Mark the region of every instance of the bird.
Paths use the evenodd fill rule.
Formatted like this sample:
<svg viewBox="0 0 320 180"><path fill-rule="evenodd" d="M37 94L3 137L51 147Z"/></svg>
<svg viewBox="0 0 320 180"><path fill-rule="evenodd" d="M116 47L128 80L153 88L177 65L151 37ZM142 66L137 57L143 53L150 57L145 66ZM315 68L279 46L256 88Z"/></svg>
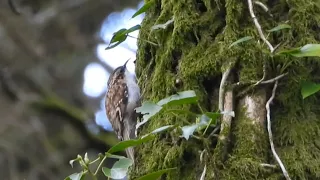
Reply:
<svg viewBox="0 0 320 180"><path fill-rule="evenodd" d="M138 114L136 113L135 109L141 105L140 89L137 83L136 76L128 71L126 66L129 60L127 60L123 65L116 68L110 75L107 84L108 89L105 98L105 103L106 115L110 122L115 133L120 141L130 140L136 138L136 133L135 133ZM126 149L127 158L134 160L134 150L132 146Z"/></svg>

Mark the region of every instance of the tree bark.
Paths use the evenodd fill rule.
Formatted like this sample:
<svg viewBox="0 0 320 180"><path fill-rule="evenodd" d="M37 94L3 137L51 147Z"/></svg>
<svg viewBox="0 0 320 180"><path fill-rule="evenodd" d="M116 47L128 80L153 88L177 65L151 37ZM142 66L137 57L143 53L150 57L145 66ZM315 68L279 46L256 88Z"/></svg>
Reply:
<svg viewBox="0 0 320 180"><path fill-rule="evenodd" d="M177 169L167 174L164 179L199 179L206 164L207 170L205 179L282 179L283 175L271 152L266 125L266 103L271 95L273 83L251 86L252 82L258 82L265 75L265 81L288 72L288 75L279 80L279 84L271 108L271 119L274 141L277 152L292 179L320 179L320 169L320 119L319 95L302 100L300 92L300 81L305 80L319 82L319 64L316 58L299 59L287 56L272 56L268 47L261 38L249 12L247 1L225 0L210 1L206 0L182 0L178 1L164 0L154 0L154 4L146 14L139 37L137 60L137 73L144 100L157 101L176 92L186 90L195 90L200 99L200 103L203 109L215 112L218 108L218 92L222 75L227 69L232 68L224 98L225 110L234 108L235 118L221 120L221 128L218 137L212 137L203 141L192 138L187 141L179 137L180 132L168 132L165 136L159 135L152 141L136 148L137 156L134 167L131 172L131 179L162 169L176 167ZM270 9L267 13L259 6L254 4L253 9L267 39L275 46L280 43L279 50L302 46L309 43L320 43L319 29L320 17L320 6L317 0L265 0L260 1ZM170 124L186 125L181 121L169 114L162 114L151 119L143 128L140 134L145 134L159 127ZM284 23L288 23L292 28L267 35L267 30ZM165 23L174 17L174 23L164 29L150 31L152 26ZM255 39L230 48L230 44L245 36L251 36ZM204 149L208 152L203 162L200 161L200 154ZM186 110L195 110L189 106L180 106ZM148 43L144 40L156 42L158 47ZM188 118L187 122L194 123L196 119ZM235 86L229 86L238 82L243 85ZM176 80L182 81L178 86Z"/></svg>

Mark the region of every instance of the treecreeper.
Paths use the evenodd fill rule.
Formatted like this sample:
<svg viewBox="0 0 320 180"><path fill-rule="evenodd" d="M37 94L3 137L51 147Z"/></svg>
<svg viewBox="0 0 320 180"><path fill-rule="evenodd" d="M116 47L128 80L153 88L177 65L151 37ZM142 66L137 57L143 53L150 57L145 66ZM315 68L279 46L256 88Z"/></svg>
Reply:
<svg viewBox="0 0 320 180"><path fill-rule="evenodd" d="M135 75L129 72L126 67L128 59L123 66L119 66L113 71L109 77L107 85L108 85L108 90L106 94L105 102L106 114L111 124L114 131L118 137L119 141L123 141L137 138L135 133L137 120L138 115L135 110L136 107L140 106L141 102L140 95L140 89L137 83ZM134 148L129 146L126 150L127 157L134 160Z"/></svg>

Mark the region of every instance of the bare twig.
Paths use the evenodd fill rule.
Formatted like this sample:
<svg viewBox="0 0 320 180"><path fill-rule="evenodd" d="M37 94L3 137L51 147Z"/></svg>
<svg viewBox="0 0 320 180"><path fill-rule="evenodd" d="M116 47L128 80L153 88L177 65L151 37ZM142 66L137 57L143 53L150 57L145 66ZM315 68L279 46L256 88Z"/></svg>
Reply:
<svg viewBox="0 0 320 180"><path fill-rule="evenodd" d="M206 169L206 165L205 163L203 171L201 175L200 180L204 180L205 179L206 171L207 167ZM202 164L205 154L207 151L205 149L201 152L200 157L200 161Z"/></svg>
<svg viewBox="0 0 320 180"><path fill-rule="evenodd" d="M261 163L260 165L263 167L274 168L274 169L278 167L277 166L272 164Z"/></svg>
<svg viewBox="0 0 320 180"><path fill-rule="evenodd" d="M257 18L254 13L253 9L253 5L252 0L248 0L248 5L250 14L252 18L257 29L261 39L266 43L269 48L272 54L274 52L274 48L271 43L267 40L262 30L261 26L258 21Z"/></svg>
<svg viewBox="0 0 320 180"><path fill-rule="evenodd" d="M139 40L144 41L151 44L155 46L159 46L159 45L151 41L144 39L139 38L129 35L127 35L128 37L133 38Z"/></svg>
<svg viewBox="0 0 320 180"><path fill-rule="evenodd" d="M263 81L259 84L266 84L273 83L277 81L288 74L289 73L286 73L282 74L272 79L266 80L267 81Z"/></svg>
<svg viewBox="0 0 320 180"><path fill-rule="evenodd" d="M291 180L287 171L284 165L278 155L275 149L273 141L273 137L271 128L270 111L270 104L273 100L275 96L276 90L278 83L278 81L276 81L273 88L272 92L272 96L270 98L267 102L266 104L267 116L267 127L268 133L270 144L271 150L275 159L279 165L283 173L283 174L287 180Z"/></svg>
<svg viewBox="0 0 320 180"><path fill-rule="evenodd" d="M221 125L217 125L213 131L212 131L208 137L209 138L213 136L215 136L213 135L219 131L217 130L220 130Z"/></svg>
<svg viewBox="0 0 320 180"><path fill-rule="evenodd" d="M263 81L264 81L266 77L267 72L266 68L267 70L267 65L266 60L264 60L263 65L263 76L259 81L254 84L254 86L258 85Z"/></svg>
<svg viewBox="0 0 320 180"><path fill-rule="evenodd" d="M219 90L219 108L220 112L223 112L224 108L224 101L225 87L226 81L230 73L231 69L231 67L230 67L223 73L222 77Z"/></svg>
<svg viewBox="0 0 320 180"><path fill-rule="evenodd" d="M254 1L254 5L255 4L259 6L272 17L274 16L270 13L270 12L267 6L261 2L259 1Z"/></svg>

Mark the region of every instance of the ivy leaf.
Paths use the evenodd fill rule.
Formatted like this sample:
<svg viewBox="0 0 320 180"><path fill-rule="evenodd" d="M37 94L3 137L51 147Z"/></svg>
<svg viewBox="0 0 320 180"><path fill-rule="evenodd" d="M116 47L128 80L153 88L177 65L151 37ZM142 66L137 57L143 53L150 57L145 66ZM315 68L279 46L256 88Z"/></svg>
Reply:
<svg viewBox="0 0 320 180"><path fill-rule="evenodd" d="M290 50L286 50L278 53L279 54L285 54L290 55L296 57L320 57L320 44L308 44L300 48L295 48Z"/></svg>
<svg viewBox="0 0 320 180"><path fill-rule="evenodd" d="M106 50L111 49L117 46L123 42L124 41L120 41L110 46L109 44L109 46L104 49Z"/></svg>
<svg viewBox="0 0 320 180"><path fill-rule="evenodd" d="M82 172L78 173L76 173L72 174L63 180L83 180L83 178L84 178L86 173Z"/></svg>
<svg viewBox="0 0 320 180"><path fill-rule="evenodd" d="M292 55L296 57L311 57L315 56L320 57L320 44L308 44L306 45L301 48L299 53L293 54Z"/></svg>
<svg viewBox="0 0 320 180"><path fill-rule="evenodd" d="M151 6L152 4L153 6L154 1L150 1L146 3L131 17L133 18L147 11Z"/></svg>
<svg viewBox="0 0 320 180"><path fill-rule="evenodd" d="M231 44L229 47L230 48L240 43L251 40L252 39L254 38L250 36L246 36L246 37L241 38Z"/></svg>
<svg viewBox="0 0 320 180"><path fill-rule="evenodd" d="M128 34L137 30L140 30L141 29L141 25L137 24L139 25L136 25L132 27L125 31L127 32L124 33Z"/></svg>
<svg viewBox="0 0 320 180"><path fill-rule="evenodd" d="M116 162L111 169L104 167L103 166L102 170L105 176L114 179L122 179L127 175L128 169L133 163L132 159L124 158Z"/></svg>
<svg viewBox="0 0 320 180"><path fill-rule="evenodd" d="M290 25L286 24L281 24L269 30L266 31L270 32L274 32L284 29L289 29L292 27Z"/></svg>
<svg viewBox="0 0 320 180"><path fill-rule="evenodd" d="M163 174L171 171L177 169L175 168L167 168L169 169L165 169L150 173L139 178L136 180L156 180L160 178Z"/></svg>
<svg viewBox="0 0 320 180"><path fill-rule="evenodd" d="M199 127L203 125L200 123L196 123L198 124L195 124L184 126L181 128L183 133L182 136L183 137L184 137L187 141L192 134L193 136L194 131Z"/></svg>
<svg viewBox="0 0 320 180"><path fill-rule="evenodd" d="M204 114L209 117L211 118L211 120L209 124L209 125L214 124L216 124L217 118L221 116L221 113L206 112Z"/></svg>
<svg viewBox="0 0 320 180"><path fill-rule="evenodd" d="M107 152L106 151L105 156L107 156L109 158L120 159L127 158L124 156L115 155Z"/></svg>
<svg viewBox="0 0 320 180"><path fill-rule="evenodd" d="M123 41L125 40L127 36L126 37L127 32L126 34L127 29L125 28L123 28L119 30L113 34L113 36L110 41L110 44L117 42Z"/></svg>
<svg viewBox="0 0 320 180"><path fill-rule="evenodd" d="M195 92L193 90L189 90L189 91L178 92L178 93L168 97L161 100L157 103L159 106L168 105L174 105L189 104L196 103L198 99Z"/></svg>
<svg viewBox="0 0 320 180"><path fill-rule="evenodd" d="M152 139L152 136L146 136L146 137L138 139L134 139L123 141L120 142L115 145L108 150L108 151L106 152L111 154L117 152L122 151L129 147L136 146L146 142Z"/></svg>
<svg viewBox="0 0 320 180"><path fill-rule="evenodd" d="M138 23L138 25L136 25L128 29L124 28L121 29L114 33L113 36L110 41L109 45L105 50L111 49L117 46L121 43L125 41L127 38L128 34L137 30L141 29L141 27Z"/></svg>
<svg viewBox="0 0 320 180"><path fill-rule="evenodd" d="M162 107L150 101L147 101L143 103L141 107L136 108L136 112L143 114L143 121L138 123L137 122L136 129L137 129L142 125L146 123L150 118L159 112L162 108Z"/></svg>
<svg viewBox="0 0 320 180"><path fill-rule="evenodd" d="M320 84L317 84L312 82L304 81L306 82L302 82L301 89L301 93L303 97L303 99L307 98L307 97L312 95L318 92L319 90L320 92Z"/></svg>

